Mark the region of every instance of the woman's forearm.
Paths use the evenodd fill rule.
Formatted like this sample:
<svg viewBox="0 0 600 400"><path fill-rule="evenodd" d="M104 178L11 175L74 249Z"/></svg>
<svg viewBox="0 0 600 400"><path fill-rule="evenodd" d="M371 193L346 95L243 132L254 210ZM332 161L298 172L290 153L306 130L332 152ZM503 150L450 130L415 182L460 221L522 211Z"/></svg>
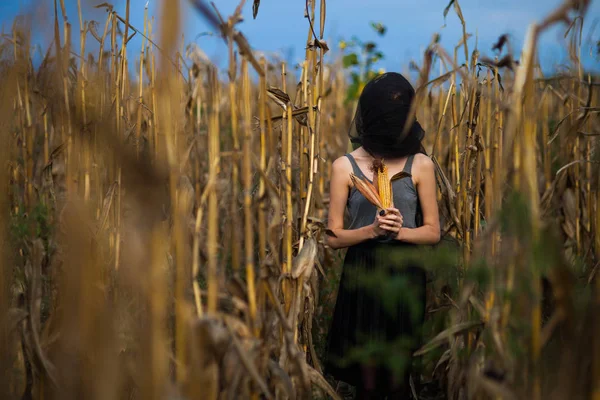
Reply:
<svg viewBox="0 0 600 400"><path fill-rule="evenodd" d="M440 240L440 230L432 226L427 225L417 228L408 228L402 227L397 237L397 240L408 243L420 245L432 245L437 244Z"/></svg>
<svg viewBox="0 0 600 400"><path fill-rule="evenodd" d="M360 228L351 230L341 229L335 229L331 230L335 235L336 237L328 236L328 244L331 248L336 249L344 248L352 246L371 239L374 239L376 236L374 228L371 225Z"/></svg>

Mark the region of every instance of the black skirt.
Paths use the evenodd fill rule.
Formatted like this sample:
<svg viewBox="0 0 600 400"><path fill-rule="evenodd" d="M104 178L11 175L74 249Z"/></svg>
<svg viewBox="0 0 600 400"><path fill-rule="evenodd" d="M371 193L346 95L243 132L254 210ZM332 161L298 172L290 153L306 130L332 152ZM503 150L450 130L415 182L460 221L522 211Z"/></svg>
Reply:
<svg viewBox="0 0 600 400"><path fill-rule="evenodd" d="M361 383L361 363L389 372L380 376L387 380L392 374L397 383L407 383L412 361L412 354L420 345L421 329L424 322L426 274L414 255L407 259L405 255L418 247L399 242L387 243L368 241L349 248L344 261L342 275L332 322L329 333L325 358L325 371L336 379L355 386Z"/></svg>

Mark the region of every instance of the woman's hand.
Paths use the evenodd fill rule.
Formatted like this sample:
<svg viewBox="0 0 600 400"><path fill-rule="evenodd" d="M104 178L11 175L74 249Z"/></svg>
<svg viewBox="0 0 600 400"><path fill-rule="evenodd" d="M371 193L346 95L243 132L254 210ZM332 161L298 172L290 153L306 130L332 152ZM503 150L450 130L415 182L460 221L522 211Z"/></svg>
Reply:
<svg viewBox="0 0 600 400"><path fill-rule="evenodd" d="M343 156L333 161L330 186L330 196L328 220L328 228L332 234L327 236L327 244L333 249L347 248L378 237L388 232L380 227L378 221L355 229L344 229L344 214L347 203L348 197L352 183L350 178L353 168L348 158Z"/></svg>
<svg viewBox="0 0 600 400"><path fill-rule="evenodd" d="M371 229L373 238L378 238L386 235L387 231L381 226L380 221L380 216L378 215L377 214L373 222L370 227Z"/></svg>
<svg viewBox="0 0 600 400"><path fill-rule="evenodd" d="M381 235L386 235L390 234L394 237L397 237L403 225L403 218L401 214L398 209L394 208L388 208L383 215L377 215L376 220L373 224L377 224L377 228L382 231Z"/></svg>

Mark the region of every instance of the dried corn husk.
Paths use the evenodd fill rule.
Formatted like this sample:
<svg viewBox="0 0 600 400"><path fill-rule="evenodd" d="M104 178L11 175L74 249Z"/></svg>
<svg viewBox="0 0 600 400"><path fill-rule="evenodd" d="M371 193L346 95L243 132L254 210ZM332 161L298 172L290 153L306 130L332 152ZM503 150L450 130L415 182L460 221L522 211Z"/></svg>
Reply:
<svg viewBox="0 0 600 400"><path fill-rule="evenodd" d="M350 174L353 184L356 188L365 198L379 209L384 209L381 202L379 195L375 189L372 184L371 184L365 179L358 177L354 173Z"/></svg>

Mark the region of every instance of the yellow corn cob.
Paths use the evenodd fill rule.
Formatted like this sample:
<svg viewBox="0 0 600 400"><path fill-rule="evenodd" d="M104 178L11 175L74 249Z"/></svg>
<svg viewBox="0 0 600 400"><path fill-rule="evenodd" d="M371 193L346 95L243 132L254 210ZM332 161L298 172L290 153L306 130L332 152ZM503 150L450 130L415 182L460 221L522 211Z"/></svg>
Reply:
<svg viewBox="0 0 600 400"><path fill-rule="evenodd" d="M391 201L392 203L391 194L391 190L390 183L388 175L388 169L386 165L382 163L381 167L377 176L379 195L382 205L384 209L391 207Z"/></svg>

